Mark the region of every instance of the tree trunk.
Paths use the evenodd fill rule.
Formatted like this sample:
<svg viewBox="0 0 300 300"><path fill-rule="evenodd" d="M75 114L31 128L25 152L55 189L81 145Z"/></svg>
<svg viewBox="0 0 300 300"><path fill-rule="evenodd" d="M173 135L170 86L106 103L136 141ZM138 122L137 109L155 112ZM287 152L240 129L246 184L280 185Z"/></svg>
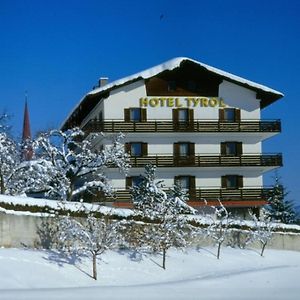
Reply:
<svg viewBox="0 0 300 300"><path fill-rule="evenodd" d="M217 255L217 259L219 259L220 255L221 247L222 243L218 243L218 248Z"/></svg>
<svg viewBox="0 0 300 300"><path fill-rule="evenodd" d="M1 194L5 194L5 189L4 178L2 174L0 176L0 189L1 191L0 192Z"/></svg>
<svg viewBox="0 0 300 300"><path fill-rule="evenodd" d="M166 269L166 250L164 247L163 252L163 266L162 264L163 269Z"/></svg>
<svg viewBox="0 0 300 300"><path fill-rule="evenodd" d="M268 243L263 243L262 246L261 256L263 256L264 251L267 244Z"/></svg>
<svg viewBox="0 0 300 300"><path fill-rule="evenodd" d="M94 253L92 253L93 263L93 277L96 281L97 279L97 262L96 258L97 260L97 255Z"/></svg>

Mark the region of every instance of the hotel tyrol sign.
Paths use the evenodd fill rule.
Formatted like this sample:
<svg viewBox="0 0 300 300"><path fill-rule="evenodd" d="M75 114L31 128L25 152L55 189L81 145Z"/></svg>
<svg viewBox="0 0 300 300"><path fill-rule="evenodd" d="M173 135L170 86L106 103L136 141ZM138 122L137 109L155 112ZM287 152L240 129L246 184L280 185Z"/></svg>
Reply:
<svg viewBox="0 0 300 300"><path fill-rule="evenodd" d="M151 98L145 97L144 98L140 98L140 107L222 107L226 107L226 103L225 105L223 98L213 97L188 97L184 98L164 97L155 97Z"/></svg>

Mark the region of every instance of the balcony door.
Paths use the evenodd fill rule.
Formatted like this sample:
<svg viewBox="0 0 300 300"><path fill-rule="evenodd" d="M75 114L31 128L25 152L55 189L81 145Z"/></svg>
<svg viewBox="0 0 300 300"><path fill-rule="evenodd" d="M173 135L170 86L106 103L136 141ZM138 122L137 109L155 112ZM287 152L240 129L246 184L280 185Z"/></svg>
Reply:
<svg viewBox="0 0 300 300"><path fill-rule="evenodd" d="M222 142L220 151L222 156L241 156L242 154L242 143L240 142Z"/></svg>
<svg viewBox="0 0 300 300"><path fill-rule="evenodd" d="M174 130L179 131L192 131L194 127L194 110L192 109L182 108L172 109L173 124Z"/></svg>
<svg viewBox="0 0 300 300"><path fill-rule="evenodd" d="M125 122L145 122L147 119L147 113L146 109L134 107L132 108L128 108L124 109L124 118Z"/></svg>
<svg viewBox="0 0 300 300"><path fill-rule="evenodd" d="M177 166L194 166L195 162L195 144L190 142L177 142L179 143L174 143L174 148L173 152L174 160L174 165Z"/></svg>
<svg viewBox="0 0 300 300"><path fill-rule="evenodd" d="M226 122L231 123L240 122L241 118L241 116L240 109L232 108L225 108L219 110L219 121L222 122Z"/></svg>
<svg viewBox="0 0 300 300"><path fill-rule="evenodd" d="M235 189L242 188L243 186L243 176L237 175L224 175L226 176L222 176L221 180L222 188L231 189Z"/></svg>
<svg viewBox="0 0 300 300"><path fill-rule="evenodd" d="M186 190L189 194L189 199L191 200L195 200L196 196L196 189L195 180L195 176L185 175L181 175L179 176L175 176L174 181L175 183L179 184L182 189Z"/></svg>

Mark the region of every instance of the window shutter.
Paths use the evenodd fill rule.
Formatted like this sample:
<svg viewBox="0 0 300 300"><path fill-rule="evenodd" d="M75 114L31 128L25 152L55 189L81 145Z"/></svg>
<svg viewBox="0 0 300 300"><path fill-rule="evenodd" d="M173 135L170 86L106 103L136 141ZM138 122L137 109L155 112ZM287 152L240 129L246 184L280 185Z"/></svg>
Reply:
<svg viewBox="0 0 300 300"><path fill-rule="evenodd" d="M227 188L227 177L226 176L222 176L221 179L221 187L223 188Z"/></svg>
<svg viewBox="0 0 300 300"><path fill-rule="evenodd" d="M142 152L142 156L147 156L148 154L148 144L146 143L142 143L141 148Z"/></svg>
<svg viewBox="0 0 300 300"><path fill-rule="evenodd" d="M189 176L189 200L196 200L196 189L195 176Z"/></svg>
<svg viewBox="0 0 300 300"><path fill-rule="evenodd" d="M130 155L131 151L131 144L129 143L125 143L124 148L125 146L125 152L129 153Z"/></svg>
<svg viewBox="0 0 300 300"><path fill-rule="evenodd" d="M241 114L240 109L235 109L235 122L240 122L241 118Z"/></svg>
<svg viewBox="0 0 300 300"><path fill-rule="evenodd" d="M176 125L178 123L179 117L179 113L178 109L173 109L172 112L173 121Z"/></svg>
<svg viewBox="0 0 300 300"><path fill-rule="evenodd" d="M180 176L175 176L174 179L174 184L181 182L180 181Z"/></svg>
<svg viewBox="0 0 300 300"><path fill-rule="evenodd" d="M174 151L174 155L175 157L179 157L180 153L179 148L179 143L174 143L173 150Z"/></svg>
<svg viewBox="0 0 300 300"><path fill-rule="evenodd" d="M243 176L238 176L237 180L238 182L238 188L243 188Z"/></svg>
<svg viewBox="0 0 300 300"><path fill-rule="evenodd" d="M141 110L141 122L146 122L147 120L147 109L143 108Z"/></svg>
<svg viewBox="0 0 300 300"><path fill-rule="evenodd" d="M132 188L132 177L126 177L126 189L130 188L131 186Z"/></svg>
<svg viewBox="0 0 300 300"><path fill-rule="evenodd" d="M127 108L125 109L124 110L124 118L125 122L130 122L130 110L131 109Z"/></svg>
<svg viewBox="0 0 300 300"><path fill-rule="evenodd" d="M194 156L195 154L195 144L193 143L189 143L189 154L190 156Z"/></svg>
<svg viewBox="0 0 300 300"><path fill-rule="evenodd" d="M195 182L195 176L189 176L189 188L193 190L195 190L196 185Z"/></svg>
<svg viewBox="0 0 300 300"><path fill-rule="evenodd" d="M236 144L237 152L238 157L239 156L243 154L242 146L242 142L238 142L236 143L237 145Z"/></svg>
<svg viewBox="0 0 300 300"><path fill-rule="evenodd" d="M219 121L222 121L220 122L224 121L224 110L223 109L219 109Z"/></svg>
<svg viewBox="0 0 300 300"><path fill-rule="evenodd" d="M220 147L220 151L221 155L226 155L227 154L226 151L226 142L221 142Z"/></svg>
<svg viewBox="0 0 300 300"><path fill-rule="evenodd" d="M189 121L191 124L194 120L194 110L193 109L189 109Z"/></svg>

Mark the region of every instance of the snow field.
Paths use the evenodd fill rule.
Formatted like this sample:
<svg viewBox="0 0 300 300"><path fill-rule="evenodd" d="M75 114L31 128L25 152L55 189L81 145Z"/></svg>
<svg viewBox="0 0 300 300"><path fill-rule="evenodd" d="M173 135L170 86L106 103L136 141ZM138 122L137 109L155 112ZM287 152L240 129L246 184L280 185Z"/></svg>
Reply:
<svg viewBox="0 0 300 300"><path fill-rule="evenodd" d="M0 299L72 299L115 299L276 299L299 299L300 291L299 279L300 269L300 252L270 250L266 248L265 257L260 257L258 250L246 250L227 248L222 249L220 261L215 258L216 248L207 248L203 249L190 249L184 252L180 250L172 249L167 252L166 271L161 268L162 258L160 254L154 255L146 254L141 257L127 251L109 251L98 259L98 281L91 278L92 268L92 259L85 257L78 259L66 258L55 252L47 251L16 249L0 249Z"/></svg>

